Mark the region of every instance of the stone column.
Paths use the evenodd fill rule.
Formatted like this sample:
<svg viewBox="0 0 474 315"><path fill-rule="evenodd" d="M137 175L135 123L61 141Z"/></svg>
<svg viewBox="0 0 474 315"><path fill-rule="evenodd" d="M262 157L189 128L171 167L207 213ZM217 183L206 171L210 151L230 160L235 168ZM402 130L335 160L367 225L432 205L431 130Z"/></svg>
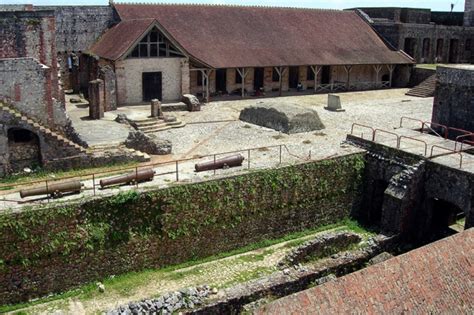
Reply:
<svg viewBox="0 0 474 315"><path fill-rule="evenodd" d="M161 108L161 104L159 100L157 99L152 99L151 102L151 117L155 117L162 118L163 116L162 110Z"/></svg>
<svg viewBox="0 0 474 315"><path fill-rule="evenodd" d="M97 79L89 82L89 117L92 119L100 119L104 117L104 84L103 80Z"/></svg>
<svg viewBox="0 0 474 315"><path fill-rule="evenodd" d="M190 92L190 73L189 60L184 58L181 62L181 93L182 95L191 93Z"/></svg>

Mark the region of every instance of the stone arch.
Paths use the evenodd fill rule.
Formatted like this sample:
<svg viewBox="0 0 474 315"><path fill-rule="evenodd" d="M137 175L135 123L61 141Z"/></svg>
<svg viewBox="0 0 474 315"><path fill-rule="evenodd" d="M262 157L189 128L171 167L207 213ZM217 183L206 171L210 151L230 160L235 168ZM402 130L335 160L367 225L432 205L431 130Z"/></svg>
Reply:
<svg viewBox="0 0 474 315"><path fill-rule="evenodd" d="M13 172L21 171L25 168L29 168L33 169L42 166L42 159L40 141L38 135L28 129L17 127L10 127L7 132L8 141L9 163L10 167Z"/></svg>

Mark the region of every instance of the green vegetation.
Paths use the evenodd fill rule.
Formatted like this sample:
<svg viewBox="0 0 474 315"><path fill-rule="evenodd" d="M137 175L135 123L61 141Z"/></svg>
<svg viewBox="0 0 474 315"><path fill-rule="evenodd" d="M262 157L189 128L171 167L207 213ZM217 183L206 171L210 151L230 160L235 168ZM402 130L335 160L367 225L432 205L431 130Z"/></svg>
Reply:
<svg viewBox="0 0 474 315"><path fill-rule="evenodd" d="M253 253L236 257L235 262L253 262L262 261L265 257L274 253L275 249L269 248L270 246L286 242L285 248L297 246L306 241L308 236L318 233L330 230L349 230L367 235L371 235L372 233L359 226L358 222L347 219L336 224L332 224L299 232L289 234L281 238L265 240L234 250L217 254L201 259L195 259L179 264L159 269L151 269L138 272L132 272L112 277L108 277L102 280L108 292L115 292L122 296L129 296L132 294L130 288L136 288L144 285L152 279L156 279L160 278L171 281L183 279L187 277L200 274L201 269L200 265L221 259L238 255L257 250L263 250L259 254ZM95 283L90 283L79 288L45 298L41 298L34 301L10 305L6 305L0 306L0 313L9 312L34 306L57 300L66 300L73 297L83 301L93 299L101 294L98 291ZM242 273L239 277L230 281L221 287L227 287L234 284L260 277L271 272L275 269L269 268L256 268L258 269ZM182 269L193 267L193 268L182 271Z"/></svg>

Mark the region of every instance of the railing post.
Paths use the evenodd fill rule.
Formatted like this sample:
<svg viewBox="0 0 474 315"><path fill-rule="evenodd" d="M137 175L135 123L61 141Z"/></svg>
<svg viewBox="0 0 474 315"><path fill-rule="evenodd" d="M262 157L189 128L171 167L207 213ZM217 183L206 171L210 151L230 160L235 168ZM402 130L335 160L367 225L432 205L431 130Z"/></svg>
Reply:
<svg viewBox="0 0 474 315"><path fill-rule="evenodd" d="M46 187L46 191L48 196L47 198L48 204L50 201L50 195L48 189L48 180L45 181Z"/></svg>
<svg viewBox="0 0 474 315"><path fill-rule="evenodd" d="M283 163L282 162L282 146L280 143L279 148L279 164Z"/></svg>
<svg viewBox="0 0 474 315"><path fill-rule="evenodd" d="M95 174L91 175L93 176L93 190L94 196L96 196L96 192L95 179Z"/></svg>
<svg viewBox="0 0 474 315"><path fill-rule="evenodd" d="M176 181L179 181L179 173L178 164L178 160L176 160Z"/></svg>
<svg viewBox="0 0 474 315"><path fill-rule="evenodd" d="M214 169L213 171L215 176L216 173L216 165L215 167L216 163L216 154L213 155L214 161Z"/></svg>
<svg viewBox="0 0 474 315"><path fill-rule="evenodd" d="M246 150L248 151L248 169L250 169L250 149Z"/></svg>

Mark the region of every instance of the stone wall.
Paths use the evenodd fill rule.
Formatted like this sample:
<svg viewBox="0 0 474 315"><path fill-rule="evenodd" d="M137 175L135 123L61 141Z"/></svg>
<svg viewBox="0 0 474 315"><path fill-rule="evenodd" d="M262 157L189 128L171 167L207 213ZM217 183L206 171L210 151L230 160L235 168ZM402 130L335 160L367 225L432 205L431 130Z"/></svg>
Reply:
<svg viewBox="0 0 474 315"><path fill-rule="evenodd" d="M464 26L470 26L470 27L474 26L474 0L465 0L464 20Z"/></svg>
<svg viewBox="0 0 474 315"><path fill-rule="evenodd" d="M31 58L14 58L10 59L0 59L0 96L8 98L13 106L21 112L39 121L43 124L50 127L64 130L69 126L69 121L64 110L63 105L57 99L53 98L52 93L54 81L51 80L52 73L52 69L40 63L35 59Z"/></svg>
<svg viewBox="0 0 474 315"><path fill-rule="evenodd" d="M395 47L402 50L405 50L405 38L413 38L415 42L414 50L411 54L418 63L468 63L472 62L474 49L472 42L472 38L474 38L474 28L470 27L436 25L432 24L413 24L377 22L372 24L376 31ZM429 38L429 51L427 55L423 54L423 40ZM450 52L452 39L458 40L457 51ZM438 38L443 40L440 51L438 49ZM465 45L469 43L468 39L471 39L470 47Z"/></svg>
<svg viewBox="0 0 474 315"><path fill-rule="evenodd" d="M447 67L441 66L437 68L437 79L433 109L432 121L441 124L474 132L474 66L467 66Z"/></svg>
<svg viewBox="0 0 474 315"><path fill-rule="evenodd" d="M456 207L466 215L465 230L474 226L474 173L442 165L424 158L419 155L402 151L350 135L347 136L348 140L354 144L367 150L363 187L363 192L360 206L354 208L353 216L370 224L379 224L384 233L400 234L408 241L414 243L422 243L432 240L433 235L437 232L434 218L439 210L434 207L432 200L440 200ZM443 207L442 211L447 213L451 210Z"/></svg>
<svg viewBox="0 0 474 315"><path fill-rule="evenodd" d="M30 11L19 11L17 12L0 12L0 59L5 58L14 58L29 57L34 58L50 69L50 76L51 84L49 90L51 97L61 100L63 97L59 87L56 48L55 19L52 11L42 11L38 12ZM8 75L0 73L0 81L9 81Z"/></svg>
<svg viewBox="0 0 474 315"><path fill-rule="evenodd" d="M267 239L278 238L290 233L337 222L347 217L359 192L362 172L364 166L363 153L269 170L262 170L238 176L194 184L182 185L139 193L133 191L99 199L82 201L78 204L63 204L50 207L0 215L0 302L12 303L47 294L67 290L84 283L127 272L166 266L231 250Z"/></svg>
<svg viewBox="0 0 474 315"><path fill-rule="evenodd" d="M116 62L115 68L117 79L117 94L118 104L134 104L143 103L142 76L142 72L162 72L162 93L163 101L173 101L180 100L182 93L182 71L181 69L183 58L148 58L144 59L136 58L121 60Z"/></svg>
<svg viewBox="0 0 474 315"><path fill-rule="evenodd" d="M111 27L116 20L113 7L109 6L74 6L35 6L34 10L47 10L54 11L54 15L56 22L56 48L58 52L85 52L102 34L107 28Z"/></svg>

